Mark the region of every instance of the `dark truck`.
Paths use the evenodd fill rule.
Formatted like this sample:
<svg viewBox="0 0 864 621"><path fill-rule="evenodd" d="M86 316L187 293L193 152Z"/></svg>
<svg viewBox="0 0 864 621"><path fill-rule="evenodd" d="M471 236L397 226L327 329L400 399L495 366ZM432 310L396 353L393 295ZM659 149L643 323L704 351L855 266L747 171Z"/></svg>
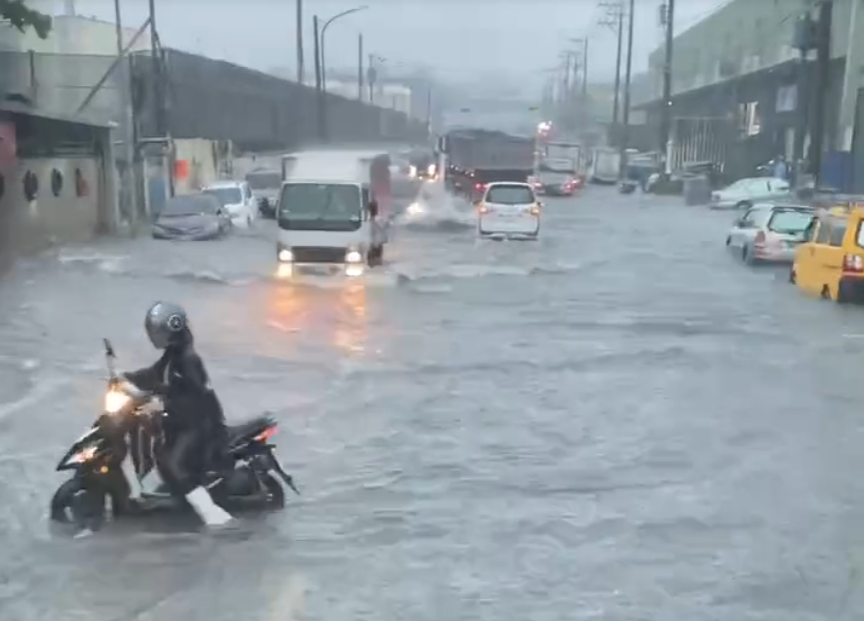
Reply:
<svg viewBox="0 0 864 621"><path fill-rule="evenodd" d="M439 150L446 154L447 166L445 173L445 185L449 191L473 201L481 197L488 183L501 181L526 182L533 172L535 157L535 142L533 138L515 136L503 132L478 129L457 129L449 132L439 139Z"/></svg>

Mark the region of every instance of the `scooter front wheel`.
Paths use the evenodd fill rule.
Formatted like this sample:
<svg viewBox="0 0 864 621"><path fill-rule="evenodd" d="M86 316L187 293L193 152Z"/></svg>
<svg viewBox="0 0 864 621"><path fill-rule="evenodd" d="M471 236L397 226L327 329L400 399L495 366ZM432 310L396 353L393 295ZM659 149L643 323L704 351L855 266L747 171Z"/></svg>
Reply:
<svg viewBox="0 0 864 621"><path fill-rule="evenodd" d="M69 524L81 528L88 528L94 531L100 529L105 520L105 494L88 488L85 481L80 477L73 477L61 485L52 497L50 505L50 516L53 521L63 524Z"/></svg>

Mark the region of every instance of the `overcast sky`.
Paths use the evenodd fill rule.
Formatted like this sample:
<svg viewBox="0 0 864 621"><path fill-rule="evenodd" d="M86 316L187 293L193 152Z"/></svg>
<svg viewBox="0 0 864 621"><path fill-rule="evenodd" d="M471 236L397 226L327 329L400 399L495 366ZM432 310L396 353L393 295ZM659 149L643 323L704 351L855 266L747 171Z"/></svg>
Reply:
<svg viewBox="0 0 864 621"><path fill-rule="evenodd" d="M305 0L307 66L311 55L311 20L314 12L324 19L355 6L366 4L369 8L333 23L327 33L327 63L331 68L356 66L358 33L363 32L367 51L410 66L422 64L432 67L442 78L463 82L480 73L504 74L512 80L539 82L543 70L556 64L560 50L573 46L567 40L588 35L590 40L589 75L592 81L608 81L614 76L615 34L611 29L596 25L606 10L599 7L599 0ZM295 0L157 0L157 26L165 45L266 70L278 66L295 65ZM647 56L661 41L658 19L659 0L636 0L634 71L647 68ZM676 7L676 32L685 29L723 4L724 0L678 0ZM76 0L77 13L113 21L113 0ZM134 27L147 17L148 0L121 0L125 22ZM32 5L53 4L57 12L63 12L63 0L29 0Z"/></svg>

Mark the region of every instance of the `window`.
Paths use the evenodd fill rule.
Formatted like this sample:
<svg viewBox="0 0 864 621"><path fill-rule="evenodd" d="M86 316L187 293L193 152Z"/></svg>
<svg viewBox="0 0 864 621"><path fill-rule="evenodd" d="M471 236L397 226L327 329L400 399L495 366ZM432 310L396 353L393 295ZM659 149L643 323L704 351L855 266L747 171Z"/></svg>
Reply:
<svg viewBox="0 0 864 621"><path fill-rule="evenodd" d="M820 244L829 244L831 235L830 234L831 228L830 224L826 221L820 221L818 229L815 240L815 243Z"/></svg>
<svg viewBox="0 0 864 621"><path fill-rule="evenodd" d="M846 222L836 221L831 226L830 238L829 242L832 247L842 247L846 231Z"/></svg>
<svg viewBox="0 0 864 621"><path fill-rule="evenodd" d="M784 192L789 191L790 187L787 181L779 180L775 179L768 182L769 188L773 191L780 192Z"/></svg>
<svg viewBox="0 0 864 621"><path fill-rule="evenodd" d="M775 210L768 223L769 230L780 234L799 235L803 234L813 220L813 214L805 211L793 210Z"/></svg>
<svg viewBox="0 0 864 621"><path fill-rule="evenodd" d="M756 210L751 209L745 213L738 222L738 227L744 229L754 228L756 225Z"/></svg>
<svg viewBox="0 0 864 621"><path fill-rule="evenodd" d="M486 202L504 205L520 205L535 203L534 193L529 187L521 185L497 185L489 188L485 198Z"/></svg>
<svg viewBox="0 0 864 621"><path fill-rule="evenodd" d="M859 222L856 237L856 242L859 247L864 248L864 221Z"/></svg>
<svg viewBox="0 0 864 621"><path fill-rule="evenodd" d="M246 200L248 200L252 198L252 194L251 189L248 184L244 184L243 189L244 195Z"/></svg>
<svg viewBox="0 0 864 621"><path fill-rule="evenodd" d="M205 194L213 195L219 199L223 205L229 205L243 203L243 193L239 186L229 186L227 187L218 187L206 188L204 191Z"/></svg>

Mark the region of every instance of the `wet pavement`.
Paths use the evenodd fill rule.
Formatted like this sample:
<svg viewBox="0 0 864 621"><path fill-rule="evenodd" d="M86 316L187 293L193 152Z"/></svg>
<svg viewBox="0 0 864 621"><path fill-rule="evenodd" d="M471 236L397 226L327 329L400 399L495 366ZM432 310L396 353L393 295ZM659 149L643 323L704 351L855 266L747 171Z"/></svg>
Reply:
<svg viewBox="0 0 864 621"><path fill-rule="evenodd" d="M464 216L439 207L437 217L401 229L384 269L352 287L321 278L299 287L270 280L275 252L269 227L214 243L106 242L26 262L0 284L0 618L18 621L221 620L533 620L858 620L864 610L864 451L861 368L864 345L864 311L803 298L779 270L748 270L725 254L722 244L730 216L655 198L619 196L609 189L590 188L577 200L548 199L542 239L535 243L476 243ZM74 541L51 533L45 516L49 497L62 478L52 470L62 451L90 424L101 402L103 376L100 338L110 335L126 368L151 361L141 324L144 310L157 297L187 305L218 390L233 418L273 409L283 424L275 439L305 493L281 513L246 519L229 535L205 535L176 524L117 522L93 537Z"/></svg>

